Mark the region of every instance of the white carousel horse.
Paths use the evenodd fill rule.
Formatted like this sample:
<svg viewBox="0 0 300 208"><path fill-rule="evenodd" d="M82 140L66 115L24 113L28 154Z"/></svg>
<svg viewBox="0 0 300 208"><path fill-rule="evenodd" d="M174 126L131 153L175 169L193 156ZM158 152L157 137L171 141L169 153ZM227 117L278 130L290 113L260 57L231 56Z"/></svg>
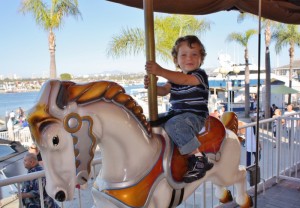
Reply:
<svg viewBox="0 0 300 208"><path fill-rule="evenodd" d="M207 119L205 131L199 135L199 139L202 144L200 150L206 152L214 163L214 167L201 179L189 184L182 182L182 178L187 169L187 158L180 154L161 127L155 127L151 128L144 115L142 109L125 91L121 86L113 82L103 81L81 84L52 80L45 83L42 89L37 104L30 110L28 118L32 135L41 152L45 168L47 182L46 189L48 194L59 201L72 200L76 184L84 184L88 181L91 169L91 164L97 144L101 148L102 162L102 168L92 188L92 193L96 207L114 207L118 208L141 207L155 208L160 207L175 207L190 196L201 183L209 180L216 185L215 194L222 203L233 199L230 193L225 187L234 184L237 191L235 198L236 202L242 207L252 207L251 197L246 194L246 171L244 166L239 166L241 146L236 134L237 128L237 119L235 114L231 114L223 120L227 129L218 119L211 117ZM233 121L230 116L234 117Z"/></svg>

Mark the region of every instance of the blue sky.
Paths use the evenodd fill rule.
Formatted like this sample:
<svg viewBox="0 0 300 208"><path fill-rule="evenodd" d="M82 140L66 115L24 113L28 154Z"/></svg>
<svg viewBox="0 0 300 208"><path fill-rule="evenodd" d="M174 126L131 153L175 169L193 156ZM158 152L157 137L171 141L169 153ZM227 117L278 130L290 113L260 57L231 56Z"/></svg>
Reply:
<svg viewBox="0 0 300 208"><path fill-rule="evenodd" d="M143 54L136 56L127 56L122 58L114 59L106 56L106 50L113 35L119 34L122 28L133 28L135 27L144 28L144 20L143 11L141 10L101 0L79 0L79 8L82 14L82 19L66 18L63 27L60 31L55 31L56 37L56 54L57 74L66 73L77 74L88 74L116 70L130 72L143 72L144 68L145 58ZM23 15L18 12L21 0L0 0L0 23L1 27L0 40L0 75L8 76L15 75L25 77L38 76L49 73L49 67L50 57L48 47L48 33L38 26L30 14ZM200 19L205 18L213 22L211 29L200 37L206 48L207 54L203 67L215 67L220 66L217 59L219 53L228 53L236 63L243 63L244 49L235 43L225 41L228 35L232 32L243 32L249 29L257 29L257 20L249 19L239 24L236 21L238 12L220 12L218 13L202 16L196 16ZM284 48L279 55L275 55L274 44L271 44L271 51L272 67L289 64L288 48ZM249 43L250 62L257 64L257 43L258 37L254 36ZM163 67L173 67L172 63L167 64L157 60ZM296 48L295 58L300 59L300 48ZM262 33L262 54L264 54L264 38ZM264 65L264 55L261 59L262 68Z"/></svg>

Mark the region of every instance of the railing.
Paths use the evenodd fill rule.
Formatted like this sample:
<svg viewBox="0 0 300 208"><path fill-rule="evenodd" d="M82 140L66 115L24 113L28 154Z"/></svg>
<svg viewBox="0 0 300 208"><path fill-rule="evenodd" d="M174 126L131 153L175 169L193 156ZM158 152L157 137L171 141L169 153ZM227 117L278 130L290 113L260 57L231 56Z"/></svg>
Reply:
<svg viewBox="0 0 300 208"><path fill-rule="evenodd" d="M10 200L6 200L7 202L1 200L0 203L0 207L4 207L4 206L9 204L18 199L18 204L20 208L22 207L22 200L21 198L17 198L17 194L21 194L21 184L25 181L33 180L34 179L38 179L39 183L39 190L41 198L40 197L41 204L41 208L44 208L43 192L42 183L42 177L45 177L45 171L40 171L23 175L21 175L9 178L6 178L3 170L0 170L0 174L2 174L3 175L5 179L0 180L0 188L6 186L10 186L10 193L14 196L11 196ZM96 166L102 164L102 162L101 158L97 158L93 160L92 165L93 169L91 178L95 178L96 174ZM77 207L84 207L81 202L81 197L79 196L78 204L79 206ZM65 203L61 203L61 207L67 206L65 204ZM72 207L74 207L73 204Z"/></svg>
<svg viewBox="0 0 300 208"><path fill-rule="evenodd" d="M5 139L11 141L17 141L21 143L24 147L31 147L29 146L33 143L31 135L29 128L30 127L26 127L22 128L16 129L12 131L6 131L0 132L0 137L1 139Z"/></svg>
<svg viewBox="0 0 300 208"><path fill-rule="evenodd" d="M300 113L296 113L292 115L297 117L285 116L262 120L259 121L259 140L262 146L261 155L259 161L261 182L258 185L259 189L263 190L265 181L276 177L277 181L281 179L294 180L300 181L296 171L300 169L300 133ZM220 204L218 200L214 195L214 188L212 182L205 182L194 193L191 197L189 197L182 205L178 206L182 208L185 207L214 207ZM0 187L16 184L18 188L17 191L20 191L19 185L21 182L35 178L39 178L45 175L42 170L41 172L9 178L7 179L0 180ZM246 148L248 147L242 145L241 164L246 166ZM273 121L284 121L276 123L280 124L276 126L276 137L273 136ZM240 130L249 127L256 126L256 121L239 128ZM101 159L96 159L93 163L93 165L101 164ZM76 204L73 204L72 207L81 207L81 201ZM232 191L233 195L236 193L233 186L227 188ZM286 124L291 123L291 129L287 128ZM247 182L247 190L252 188ZM64 202L61 207L67 207ZM79 200L81 197L80 192L79 194ZM253 157L251 161L255 161Z"/></svg>

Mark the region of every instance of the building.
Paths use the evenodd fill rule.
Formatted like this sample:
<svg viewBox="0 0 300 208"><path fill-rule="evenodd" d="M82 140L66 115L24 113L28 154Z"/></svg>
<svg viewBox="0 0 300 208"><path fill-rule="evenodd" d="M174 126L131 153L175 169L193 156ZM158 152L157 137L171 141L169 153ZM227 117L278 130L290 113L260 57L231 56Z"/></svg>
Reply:
<svg viewBox="0 0 300 208"><path fill-rule="evenodd" d="M293 75L292 77L297 80L300 81L300 60L294 60L292 65L293 69ZM273 70L274 74L278 75L287 76L289 75L289 71L290 65L288 64L289 65L284 65L276 68Z"/></svg>

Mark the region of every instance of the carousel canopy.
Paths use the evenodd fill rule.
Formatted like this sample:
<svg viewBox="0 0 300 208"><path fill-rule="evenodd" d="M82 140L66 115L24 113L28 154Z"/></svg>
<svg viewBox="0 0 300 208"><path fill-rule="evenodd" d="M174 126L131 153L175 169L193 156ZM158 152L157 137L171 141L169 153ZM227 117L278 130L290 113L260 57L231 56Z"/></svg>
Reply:
<svg viewBox="0 0 300 208"><path fill-rule="evenodd" d="M258 15L258 4L259 0L153 0L153 8L155 12L178 14L203 15L217 12L221 11L238 10L242 12L246 12ZM262 17L272 20L284 23L291 24L300 24L300 0L261 0L262 3L261 12ZM139 8L143 8L143 0L106 0L113 2L122 4L133 7Z"/></svg>

